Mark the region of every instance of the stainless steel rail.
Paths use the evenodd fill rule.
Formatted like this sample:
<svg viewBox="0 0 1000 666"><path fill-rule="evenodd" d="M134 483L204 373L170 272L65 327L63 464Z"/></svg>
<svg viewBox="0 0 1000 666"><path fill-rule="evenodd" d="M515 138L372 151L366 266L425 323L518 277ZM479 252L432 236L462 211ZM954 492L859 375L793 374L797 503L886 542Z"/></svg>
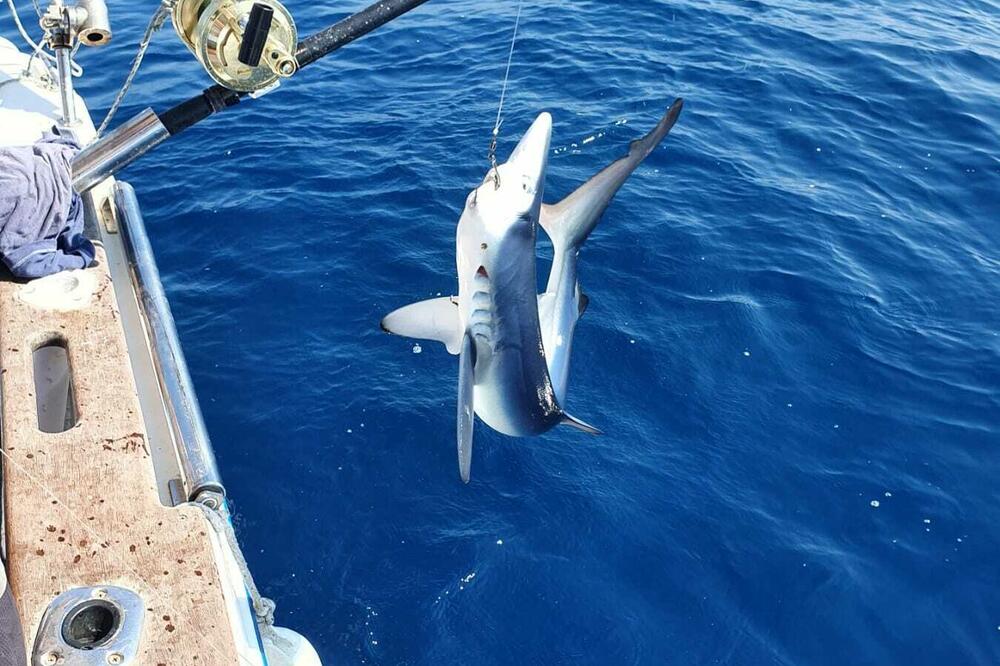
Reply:
<svg viewBox="0 0 1000 666"><path fill-rule="evenodd" d="M146 327L157 377L181 463L187 499L204 503L215 508L225 491L218 471L214 454L180 345L171 311L162 284L134 190L128 183L118 181L115 186L115 202L118 214L118 225L123 237L125 252L141 312Z"/></svg>

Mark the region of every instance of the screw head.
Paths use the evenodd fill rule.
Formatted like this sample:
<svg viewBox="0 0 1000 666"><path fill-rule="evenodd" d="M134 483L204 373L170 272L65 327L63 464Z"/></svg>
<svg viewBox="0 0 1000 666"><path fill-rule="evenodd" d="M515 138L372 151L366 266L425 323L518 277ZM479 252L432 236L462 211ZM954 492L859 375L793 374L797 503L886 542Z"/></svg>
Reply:
<svg viewBox="0 0 1000 666"><path fill-rule="evenodd" d="M41 661L44 666L54 666L58 663L59 657L59 653L53 651L49 651L43 655Z"/></svg>
<svg viewBox="0 0 1000 666"><path fill-rule="evenodd" d="M118 653L110 653L107 657L107 661L110 665L115 666L122 664L124 662L124 658L122 654Z"/></svg>

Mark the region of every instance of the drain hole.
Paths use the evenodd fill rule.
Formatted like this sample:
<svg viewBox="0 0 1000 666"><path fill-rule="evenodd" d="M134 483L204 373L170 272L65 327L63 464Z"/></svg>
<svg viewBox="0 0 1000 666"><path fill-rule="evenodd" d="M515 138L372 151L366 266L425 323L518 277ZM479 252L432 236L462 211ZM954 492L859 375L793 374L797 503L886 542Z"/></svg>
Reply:
<svg viewBox="0 0 1000 666"><path fill-rule="evenodd" d="M62 631L64 640L72 647L83 650L90 650L101 646L109 642L119 628L121 620L120 612L117 607L108 601L100 600L92 600L79 605L71 610L64 621Z"/></svg>
<svg viewBox="0 0 1000 666"><path fill-rule="evenodd" d="M34 350L33 356L33 368L38 429L47 433L59 433L70 429L76 424L77 420L72 378L66 344L64 340L54 340Z"/></svg>

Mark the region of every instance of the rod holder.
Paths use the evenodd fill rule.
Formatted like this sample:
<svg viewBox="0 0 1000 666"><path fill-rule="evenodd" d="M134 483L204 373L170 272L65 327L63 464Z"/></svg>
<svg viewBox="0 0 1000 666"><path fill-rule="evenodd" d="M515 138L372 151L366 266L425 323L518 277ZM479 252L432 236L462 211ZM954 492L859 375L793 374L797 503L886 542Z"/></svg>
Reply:
<svg viewBox="0 0 1000 666"><path fill-rule="evenodd" d="M71 167L73 188L79 193L83 193L115 173L167 139L171 135L153 110L148 108L77 154L72 160Z"/></svg>
<svg viewBox="0 0 1000 666"><path fill-rule="evenodd" d="M103 46L110 42L113 34L111 29L107 5L104 0L78 0L77 5L85 10L86 15L77 32L77 38L82 45L89 46Z"/></svg>

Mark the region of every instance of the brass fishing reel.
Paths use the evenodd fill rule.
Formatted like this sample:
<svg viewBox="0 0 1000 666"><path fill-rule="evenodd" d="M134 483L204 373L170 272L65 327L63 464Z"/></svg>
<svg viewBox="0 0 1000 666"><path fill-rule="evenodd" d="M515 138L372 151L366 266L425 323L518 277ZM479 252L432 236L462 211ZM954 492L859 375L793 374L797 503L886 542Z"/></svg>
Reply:
<svg viewBox="0 0 1000 666"><path fill-rule="evenodd" d="M258 92L275 86L281 79L292 76L298 69L295 53L297 46L297 33L292 17L286 8L276 0L178 0L172 11L173 24L178 34L214 80L224 87L241 92Z"/></svg>

